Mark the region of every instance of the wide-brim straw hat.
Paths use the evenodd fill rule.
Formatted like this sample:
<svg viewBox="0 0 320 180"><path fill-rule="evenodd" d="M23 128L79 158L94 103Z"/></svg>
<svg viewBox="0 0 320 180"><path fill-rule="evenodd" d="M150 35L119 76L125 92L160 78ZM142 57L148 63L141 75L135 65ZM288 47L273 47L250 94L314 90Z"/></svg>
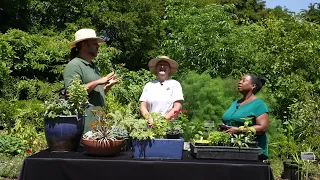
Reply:
<svg viewBox="0 0 320 180"><path fill-rule="evenodd" d="M97 39L98 44L99 43L103 43L104 41L105 40L101 38L96 36L96 32L92 29L82 29L78 30L75 34L75 41L74 41L69 44L71 47L75 47L77 43L87 39Z"/></svg>
<svg viewBox="0 0 320 180"><path fill-rule="evenodd" d="M156 64L157 66L158 62L163 61L168 62L170 66L171 70L170 71L169 77L170 76L174 75L177 71L178 67L179 66L177 62L173 60L166 56L157 56L159 57L150 60L148 64L150 70L153 74L157 75L156 68Z"/></svg>

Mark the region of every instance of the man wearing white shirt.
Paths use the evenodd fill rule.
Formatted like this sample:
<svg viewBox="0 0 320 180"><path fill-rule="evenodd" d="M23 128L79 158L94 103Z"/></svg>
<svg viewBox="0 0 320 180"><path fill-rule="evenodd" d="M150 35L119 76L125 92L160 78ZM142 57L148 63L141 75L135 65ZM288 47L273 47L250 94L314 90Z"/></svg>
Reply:
<svg viewBox="0 0 320 180"><path fill-rule="evenodd" d="M159 113L167 119L171 119L173 116L175 111L179 111L181 109L184 99L182 89L180 84L177 80L169 79L169 77L176 73L178 66L177 62L173 60L166 56L160 56L149 61L148 65L151 72L157 76L157 80L147 83L144 88L142 94L140 98L140 103L141 101L140 108L141 114L148 120L148 124L151 126L154 124L153 119L149 115L149 113Z"/></svg>

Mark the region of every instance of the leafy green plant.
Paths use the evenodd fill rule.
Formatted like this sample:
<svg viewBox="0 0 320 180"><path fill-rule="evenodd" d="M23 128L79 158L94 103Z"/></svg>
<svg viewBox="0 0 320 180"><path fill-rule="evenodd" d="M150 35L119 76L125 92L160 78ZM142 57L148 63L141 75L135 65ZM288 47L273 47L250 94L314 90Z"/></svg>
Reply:
<svg viewBox="0 0 320 180"><path fill-rule="evenodd" d="M146 139L151 139L155 138L155 134L152 130L152 129L147 127L147 120L145 119L139 119L135 113L133 111L134 106L130 103L123 109L125 110L117 110L108 114L110 118L114 121L115 125L122 128L127 130L129 137L143 140Z"/></svg>
<svg viewBox="0 0 320 180"><path fill-rule="evenodd" d="M168 123L168 129L166 130L166 134L173 135L177 135L183 133L182 128L180 122L174 119L171 119Z"/></svg>
<svg viewBox="0 0 320 180"><path fill-rule="evenodd" d="M225 132L215 131L216 132L211 132L209 135L208 139L210 143L208 144L215 146L230 146L231 142L231 134Z"/></svg>
<svg viewBox="0 0 320 180"><path fill-rule="evenodd" d="M154 137L157 138L165 138L166 136L167 131L169 127L169 121L167 119L163 118L159 118L155 120L154 119L154 123L152 127L150 128L153 133L154 133Z"/></svg>
<svg viewBox="0 0 320 180"><path fill-rule="evenodd" d="M130 137L134 139L144 140L146 139L163 138L166 136L166 132L168 129L169 125L169 121L166 119L160 116L159 113L151 113L148 115L154 119L154 123L152 127L147 126L147 120L145 119L140 119L136 117L134 113L130 110L132 108L130 104L125 112L117 111L113 113L109 113L111 117L111 118L116 119L117 123L116 121L117 126L127 129L128 132Z"/></svg>
<svg viewBox="0 0 320 180"><path fill-rule="evenodd" d="M302 160L299 153L295 153L294 152L293 157L294 162L296 162L300 173L304 175L306 175L307 169L308 167L308 174L309 178L312 177L314 177L320 173L320 164L315 161L310 161ZM314 149L310 146L303 146L302 148L303 152L312 152L312 149Z"/></svg>
<svg viewBox="0 0 320 180"><path fill-rule="evenodd" d="M182 125L183 121L186 121L187 117L185 113L186 113L186 110L178 110L180 111L175 111L173 117L172 116L168 123L168 129L166 131L167 134L171 135L175 135L182 134L183 132Z"/></svg>
<svg viewBox="0 0 320 180"><path fill-rule="evenodd" d="M85 87L85 85L81 84L81 80L77 74L73 80L69 87L68 86L67 95L67 99L61 99L50 101L52 102L45 101L46 110L45 115L51 118L53 118L59 115L77 115L81 114L81 115L85 114L85 109L89 104L87 95L87 91Z"/></svg>
<svg viewBox="0 0 320 180"><path fill-rule="evenodd" d="M238 146L239 148L244 147L249 147L248 143L255 143L254 138L255 140L256 131L254 128L249 126L252 122L252 118L241 118L245 120L244 125L239 127L239 134L232 134L233 138L232 137L232 142L233 146Z"/></svg>
<svg viewBox="0 0 320 180"><path fill-rule="evenodd" d="M239 131L243 134L245 139L245 143L252 142L254 141L256 133L256 130L252 127L248 126L251 124L252 124L252 118L240 118L242 119L246 120L245 121L244 125L239 127Z"/></svg>
<svg viewBox="0 0 320 180"><path fill-rule="evenodd" d="M249 147L247 143L246 142L246 138L245 140L246 136L243 134L232 134L233 138L232 137L231 142L235 148L235 146L236 146L240 148L243 147Z"/></svg>
<svg viewBox="0 0 320 180"><path fill-rule="evenodd" d="M14 137L10 135L1 134L0 132L0 153L3 153L11 156L20 155L25 155L26 153L26 145L23 141L18 138Z"/></svg>
<svg viewBox="0 0 320 180"><path fill-rule="evenodd" d="M131 131L130 136L131 137L134 139L142 140L153 139L155 138L155 134L152 130L152 128L148 128L147 125L147 120L145 119L137 119L136 123L133 126Z"/></svg>

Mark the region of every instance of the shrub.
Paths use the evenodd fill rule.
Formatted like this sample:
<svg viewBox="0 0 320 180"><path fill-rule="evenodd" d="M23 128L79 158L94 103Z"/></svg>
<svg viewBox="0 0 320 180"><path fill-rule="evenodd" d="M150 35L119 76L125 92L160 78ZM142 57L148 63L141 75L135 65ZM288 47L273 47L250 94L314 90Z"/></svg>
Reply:
<svg viewBox="0 0 320 180"><path fill-rule="evenodd" d="M0 153L3 153L12 156L21 155L25 155L26 147L26 145L23 141L18 138L14 137L10 135L8 135L0 134Z"/></svg>

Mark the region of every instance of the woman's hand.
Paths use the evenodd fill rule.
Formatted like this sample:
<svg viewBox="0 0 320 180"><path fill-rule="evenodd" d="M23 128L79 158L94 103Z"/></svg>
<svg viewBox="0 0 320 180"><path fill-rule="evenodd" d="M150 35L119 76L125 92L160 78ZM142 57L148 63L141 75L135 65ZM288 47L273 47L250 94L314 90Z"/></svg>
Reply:
<svg viewBox="0 0 320 180"><path fill-rule="evenodd" d="M148 126L152 127L154 123L154 122L152 118L149 118L147 122Z"/></svg>
<svg viewBox="0 0 320 180"><path fill-rule="evenodd" d="M240 131L239 130L237 127L231 126L227 126L227 130L225 132L229 133L236 134Z"/></svg>

